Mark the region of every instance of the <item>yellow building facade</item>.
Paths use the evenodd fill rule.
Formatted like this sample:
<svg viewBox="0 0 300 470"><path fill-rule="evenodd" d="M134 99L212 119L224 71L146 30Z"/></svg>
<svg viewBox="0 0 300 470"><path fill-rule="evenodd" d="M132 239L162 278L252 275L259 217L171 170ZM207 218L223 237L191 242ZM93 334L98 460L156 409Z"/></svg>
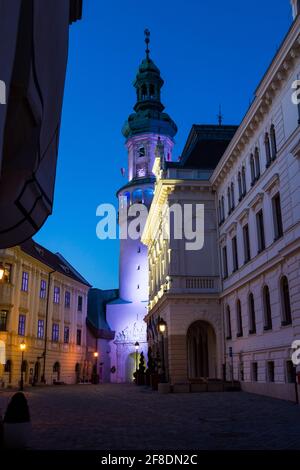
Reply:
<svg viewBox="0 0 300 470"><path fill-rule="evenodd" d="M56 382L61 382L70 384L85 380L85 376L89 374L86 358L86 331L87 297L90 286L86 280L59 254L54 254L31 239L20 246L6 249L0 251L0 387L14 387L20 384L22 374L24 385L41 383L52 384ZM22 344L24 349L22 364Z"/></svg>

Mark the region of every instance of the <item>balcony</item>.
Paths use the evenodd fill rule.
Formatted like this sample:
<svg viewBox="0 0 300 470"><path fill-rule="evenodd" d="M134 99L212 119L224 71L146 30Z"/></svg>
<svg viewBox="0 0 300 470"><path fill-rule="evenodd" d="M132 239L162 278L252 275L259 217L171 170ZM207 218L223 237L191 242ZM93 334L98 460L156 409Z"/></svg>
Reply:
<svg viewBox="0 0 300 470"><path fill-rule="evenodd" d="M0 283L0 304L3 305L12 305L13 301L13 288L12 284L8 283Z"/></svg>

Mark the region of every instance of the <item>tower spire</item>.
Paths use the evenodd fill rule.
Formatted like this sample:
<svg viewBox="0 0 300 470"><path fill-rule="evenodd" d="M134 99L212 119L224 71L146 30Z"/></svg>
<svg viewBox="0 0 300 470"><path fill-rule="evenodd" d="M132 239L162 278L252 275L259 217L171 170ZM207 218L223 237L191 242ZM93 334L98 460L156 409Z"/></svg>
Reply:
<svg viewBox="0 0 300 470"><path fill-rule="evenodd" d="M146 47L145 53L146 51L146 58L149 59L150 50L149 49L150 37L150 33L149 29L146 28L144 31Z"/></svg>

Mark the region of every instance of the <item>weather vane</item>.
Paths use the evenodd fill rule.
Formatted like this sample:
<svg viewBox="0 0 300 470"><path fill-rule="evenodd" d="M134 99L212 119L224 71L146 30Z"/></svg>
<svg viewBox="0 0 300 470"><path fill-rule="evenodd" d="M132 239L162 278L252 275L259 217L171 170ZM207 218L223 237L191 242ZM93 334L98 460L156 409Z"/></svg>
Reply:
<svg viewBox="0 0 300 470"><path fill-rule="evenodd" d="M150 31L146 28L144 31L146 47L146 56L148 60L149 58L150 49L149 51L150 36Z"/></svg>

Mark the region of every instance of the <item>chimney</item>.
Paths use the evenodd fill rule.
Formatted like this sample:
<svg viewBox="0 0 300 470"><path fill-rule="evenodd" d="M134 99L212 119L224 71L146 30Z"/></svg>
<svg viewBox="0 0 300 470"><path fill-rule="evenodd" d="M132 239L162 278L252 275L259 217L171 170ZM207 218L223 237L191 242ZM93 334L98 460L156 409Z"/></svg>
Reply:
<svg viewBox="0 0 300 470"><path fill-rule="evenodd" d="M292 10L293 19L295 19L300 12L300 0L291 0Z"/></svg>

